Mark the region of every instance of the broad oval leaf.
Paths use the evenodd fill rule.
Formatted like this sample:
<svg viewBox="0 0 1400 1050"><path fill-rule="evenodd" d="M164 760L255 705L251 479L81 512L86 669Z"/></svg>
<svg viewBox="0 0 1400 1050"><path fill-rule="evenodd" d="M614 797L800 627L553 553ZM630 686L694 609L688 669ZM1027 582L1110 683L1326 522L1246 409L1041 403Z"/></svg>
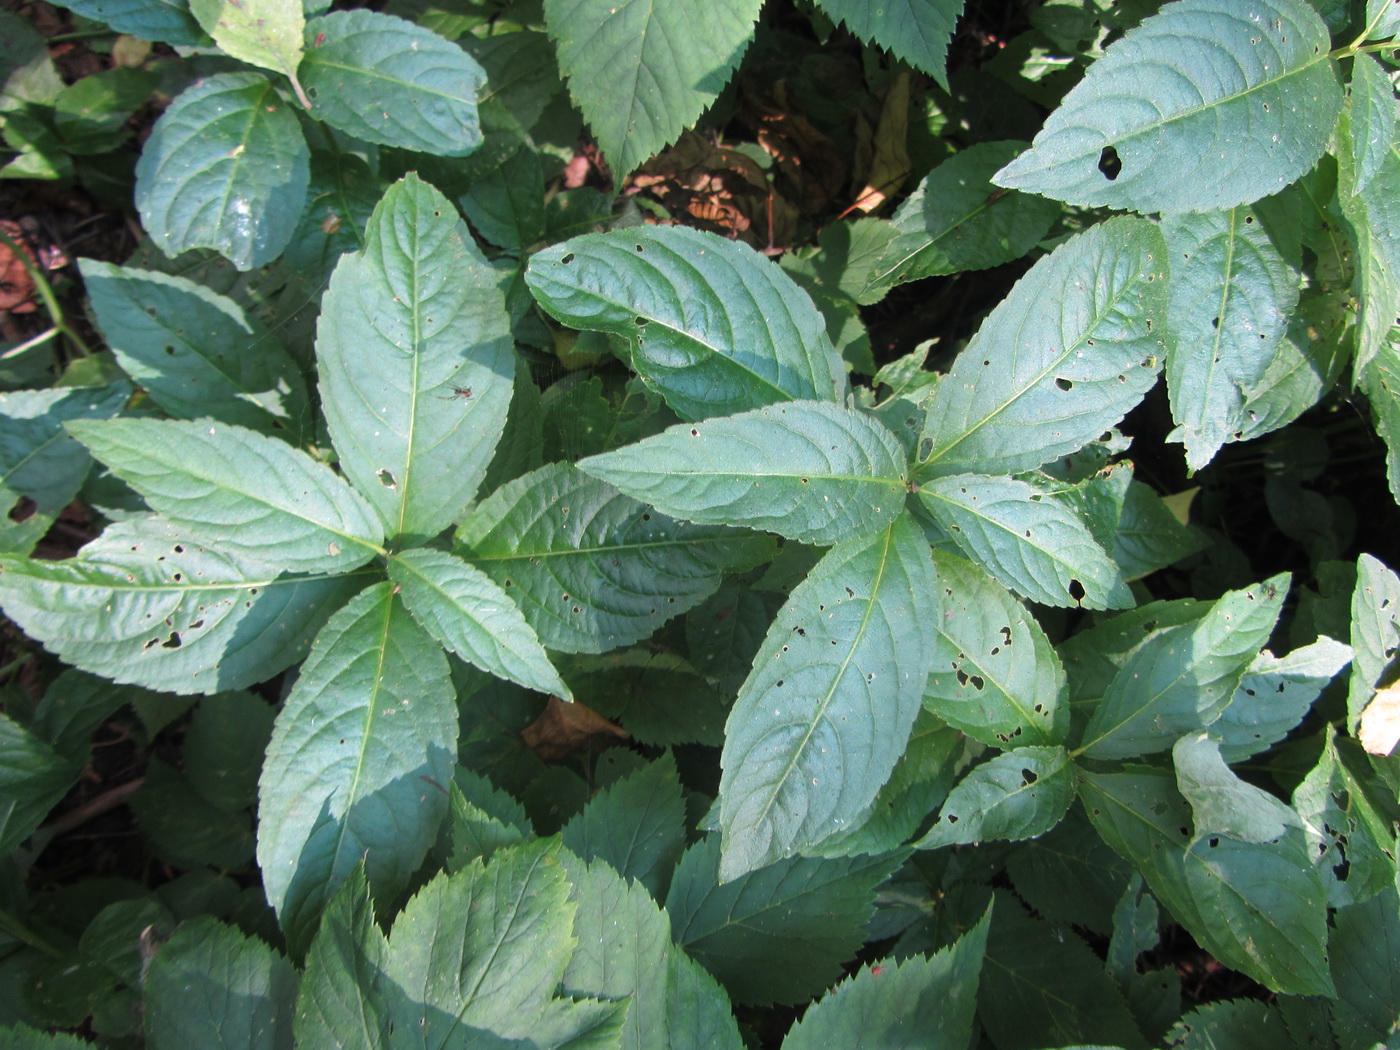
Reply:
<svg viewBox="0 0 1400 1050"><path fill-rule="evenodd" d="M963 150L934 168L900 206L891 222L897 234L870 269L866 289L905 283L927 277L988 268L1021 258L1037 244L1060 213L1059 205L1040 196L998 189L990 184L991 176L1017 154L1024 142L982 142Z"/></svg>
<svg viewBox="0 0 1400 1050"><path fill-rule="evenodd" d="M709 835L688 848L677 866L665 903L676 944L718 978L737 1002L765 1004L803 1002L831 985L866 938L865 926L874 912L875 889L908 857L908 851L827 859L794 857L720 883L718 835Z"/></svg>
<svg viewBox="0 0 1400 1050"><path fill-rule="evenodd" d="M112 526L71 560L55 562L0 558L0 607L30 636L68 663L102 677L174 693L212 693L261 683L304 657L313 635L335 609L372 578L365 574L298 577L283 576L280 569L234 557L227 551L210 549L157 518L138 518Z"/></svg>
<svg viewBox="0 0 1400 1050"><path fill-rule="evenodd" d="M546 311L570 327L622 336L630 345L630 364L684 420L726 415L781 401L801 399L840 401L847 389L844 368L827 335L825 320L806 294L779 267L745 245L690 228L645 226L602 234L587 234L533 255L525 280Z"/></svg>
<svg viewBox="0 0 1400 1050"><path fill-rule="evenodd" d="M1079 792L1093 824L1113 849L1139 869L1156 897L1208 952L1227 965L1251 976L1277 991L1301 995L1333 995L1333 985L1327 970L1327 901L1321 880L1310 864L1302 834L1296 830L1275 843L1245 843L1221 836L1191 835L1191 810L1177 792L1169 772L1142 769L1133 773L1103 774L1079 771Z"/></svg>
<svg viewBox="0 0 1400 1050"><path fill-rule="evenodd" d="M921 849L994 840L1019 840L1036 837L1049 831L1064 816L1075 797L1074 768L1064 748L1030 746L996 756L974 769L955 786L942 806L938 823L914 846Z"/></svg>
<svg viewBox="0 0 1400 1050"><path fill-rule="evenodd" d="M79 266L97 323L120 366L170 415L185 419L207 417L260 430L282 428L298 435L309 422L309 405L302 373L274 335L232 300L185 278L82 258Z"/></svg>
<svg viewBox="0 0 1400 1050"><path fill-rule="evenodd" d="M570 93L597 139L618 180L673 141L716 100L751 40L762 0L718 0L698 4L688 0L544 0L545 24L556 45L559 67L568 78Z"/></svg>
<svg viewBox="0 0 1400 1050"><path fill-rule="evenodd" d="M987 745L1004 748L1062 743L1070 721L1065 671L1039 623L1020 602L982 570L957 555L935 550L933 555L937 577L936 608L931 624L934 653L923 701L925 707L950 725Z"/></svg>
<svg viewBox="0 0 1400 1050"><path fill-rule="evenodd" d="M117 33L130 34L140 39L176 45L195 46L208 42L185 0L67 0L63 6L83 16L105 24Z"/></svg>
<svg viewBox="0 0 1400 1050"><path fill-rule="evenodd" d="M545 646L565 652L603 652L646 638L667 620L699 604L719 586L723 573L751 568L771 558L775 550L770 538L720 527L690 525L671 519L566 464L552 464L507 484L483 502L464 520L457 533L461 555L486 573L512 597Z"/></svg>
<svg viewBox="0 0 1400 1050"><path fill-rule="evenodd" d="M362 861L377 893L386 901L403 889L422 861L447 810L447 793L432 786L450 784L458 731L455 697L446 660L436 642L411 618L387 581L368 588L332 616L320 633L278 718L259 782L258 858L267 894L291 945L304 949L330 896Z"/></svg>
<svg viewBox="0 0 1400 1050"><path fill-rule="evenodd" d="M1029 470L1095 440L1122 418L1156 382L1164 347L1167 261L1164 243L1155 225L1139 219L1117 218L1100 224L1066 242L1036 264L986 320L939 385L928 408L924 439L928 446L918 477L967 472L998 474Z"/></svg>
<svg viewBox="0 0 1400 1050"><path fill-rule="evenodd" d="M1394 87L1382 66L1369 54L1359 53L1354 56L1350 96L1349 124L1354 172L1352 190L1353 194L1362 192L1381 166L1394 144L1398 113Z"/></svg>
<svg viewBox="0 0 1400 1050"><path fill-rule="evenodd" d="M300 56L305 16L302 0L189 0L190 10L224 53L250 64L285 74L295 80L295 73Z"/></svg>
<svg viewBox="0 0 1400 1050"><path fill-rule="evenodd" d="M1341 108L1342 94L1326 26L1307 0L1177 0L1112 44L1048 119L1029 150L996 175L997 185L1041 194L1073 204L1167 213L1230 208L1273 194L1307 172L1324 152Z"/></svg>
<svg viewBox="0 0 1400 1050"><path fill-rule="evenodd" d="M771 531L804 542L825 546L854 535L867 535L887 525L903 508L905 493L905 456L897 439L882 425L860 412L827 402L798 401L757 409L730 417L674 426L639 443L579 461L578 467L673 516L701 524L733 524Z"/></svg>
<svg viewBox="0 0 1400 1050"><path fill-rule="evenodd" d="M285 249L302 215L309 181L309 153L296 117L269 80L255 73L226 73L203 79L177 97L157 122L137 164L135 199L144 227L160 250L171 258L191 248L214 248L242 271L268 264Z"/></svg>
<svg viewBox="0 0 1400 1050"><path fill-rule="evenodd" d="M535 634L511 599L485 573L450 554L427 549L403 551L389 559L389 573L410 612L444 647L483 670L534 690L572 699L568 688L550 663Z"/></svg>
<svg viewBox="0 0 1400 1050"><path fill-rule="evenodd" d="M933 479L922 484L917 493L922 504L947 531L964 554L1005 585L1033 601L1056 606L1082 605L1092 609L1132 607L1133 601L1117 567L1069 502L1056 498L1048 487L1010 478L969 474Z"/></svg>
<svg viewBox="0 0 1400 1050"><path fill-rule="evenodd" d="M1299 298L1300 277L1282 258L1253 209L1241 207L1225 211L1198 213L1165 218L1161 227L1172 260L1168 320L1172 340L1165 365L1174 420L1181 425L1189 469L1202 469L1229 438L1247 425L1246 396L1264 377Z"/></svg>
<svg viewBox="0 0 1400 1050"><path fill-rule="evenodd" d="M932 655L927 625L935 579L928 544L917 524L905 514L876 536L853 539L834 547L799 585L774 620L731 713L726 730L720 798L723 847L719 875L727 881L817 844L862 818L903 751L919 708Z"/></svg>
<svg viewBox="0 0 1400 1050"><path fill-rule="evenodd" d="M306 54L298 72L311 103L311 115L361 140L453 158L472 153L483 141L477 111L478 95L486 83L486 71L462 48L431 31L391 15L361 9L335 12L306 23Z"/></svg>
<svg viewBox="0 0 1400 1050"><path fill-rule="evenodd" d="M117 475L138 491L154 509L178 527L204 538L224 551L276 565L288 572L346 571L363 564L382 550L383 532L366 502L327 467L283 442L237 426L201 421L119 419L104 421L76 421L68 430Z"/></svg>
<svg viewBox="0 0 1400 1050"><path fill-rule="evenodd" d="M963 0L892 0L879 4L871 4L864 0L818 0L818 5L828 16L845 24L851 33L890 51L897 57L931 76L947 91L946 55L956 21L963 8Z"/></svg>
<svg viewBox="0 0 1400 1050"><path fill-rule="evenodd" d="M1352 648L1323 635L1310 645L1296 649L1280 659L1267 651L1261 652L1249 666L1221 717L1211 725L1211 735L1220 740L1220 752L1227 762L1237 762L1264 751L1283 738L1302 721L1314 701L1335 675L1352 660Z"/></svg>
<svg viewBox="0 0 1400 1050"><path fill-rule="evenodd" d="M1170 749L1184 733L1207 727L1220 717L1245 673L1272 632L1288 592L1289 577L1286 573L1251 587L1226 593L1200 619L1159 630L1134 650L1112 680L1085 727L1079 751L1095 759L1126 758Z"/></svg>
<svg viewBox="0 0 1400 1050"><path fill-rule="evenodd" d="M462 514L484 477L504 425L513 390L515 361L508 317L494 271L480 253L454 207L433 187L411 174L388 190L368 223L366 245L362 252L342 257L330 281L318 327L317 348L319 383L328 427L346 474L371 504L390 535L422 540L438 535Z"/></svg>

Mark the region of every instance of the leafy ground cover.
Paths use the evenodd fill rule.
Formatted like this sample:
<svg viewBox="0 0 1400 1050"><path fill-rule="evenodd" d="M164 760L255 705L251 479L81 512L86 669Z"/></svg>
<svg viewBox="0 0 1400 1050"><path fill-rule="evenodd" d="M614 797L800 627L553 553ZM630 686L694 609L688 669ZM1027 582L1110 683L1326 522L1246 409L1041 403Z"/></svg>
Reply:
<svg viewBox="0 0 1400 1050"><path fill-rule="evenodd" d="M356 8L314 0L76 0L0 8L0 252L3 677L0 681L0 1047L918 1047L1013 1050L1077 1046L1365 1050L1400 1046L1400 704L1396 500L1400 495L1400 156L1395 91L1400 6L1388 0L1049 0L1021 5L720 0L397 0Z"/></svg>

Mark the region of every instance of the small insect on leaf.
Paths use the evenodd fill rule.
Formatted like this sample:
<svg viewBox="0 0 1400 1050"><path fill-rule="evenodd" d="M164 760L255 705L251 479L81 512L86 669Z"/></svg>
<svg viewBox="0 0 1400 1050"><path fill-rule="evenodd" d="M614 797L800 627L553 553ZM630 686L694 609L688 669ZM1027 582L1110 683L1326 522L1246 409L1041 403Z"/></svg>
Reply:
<svg viewBox="0 0 1400 1050"><path fill-rule="evenodd" d="M473 397L473 392L472 388L453 387L453 393L442 400L454 400L458 399L469 400Z"/></svg>
<svg viewBox="0 0 1400 1050"><path fill-rule="evenodd" d="M315 38L313 46L316 47L320 47L325 41L327 35L323 32L319 32Z"/></svg>

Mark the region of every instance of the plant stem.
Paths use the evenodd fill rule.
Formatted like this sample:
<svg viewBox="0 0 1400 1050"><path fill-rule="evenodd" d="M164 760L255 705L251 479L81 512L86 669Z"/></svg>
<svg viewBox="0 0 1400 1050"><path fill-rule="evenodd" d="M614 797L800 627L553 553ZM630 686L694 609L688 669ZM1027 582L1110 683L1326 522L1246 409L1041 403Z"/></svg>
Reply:
<svg viewBox="0 0 1400 1050"><path fill-rule="evenodd" d="M25 247L17 243L4 229L0 227L0 242L7 246L13 254L20 262L31 278L55 329L70 341L80 356L90 356L92 352L78 334L67 322L56 295L42 270L30 256Z"/></svg>

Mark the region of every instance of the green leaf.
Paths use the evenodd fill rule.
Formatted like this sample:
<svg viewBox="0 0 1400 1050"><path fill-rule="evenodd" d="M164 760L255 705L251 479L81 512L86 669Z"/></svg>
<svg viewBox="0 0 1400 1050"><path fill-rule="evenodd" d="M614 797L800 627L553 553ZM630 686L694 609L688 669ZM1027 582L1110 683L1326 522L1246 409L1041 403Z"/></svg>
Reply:
<svg viewBox="0 0 1400 1050"><path fill-rule="evenodd" d="M69 0L62 5L82 16L104 23L117 33L129 34L140 39L182 46L197 46L206 42L205 36L189 9L187 0Z"/></svg>
<svg viewBox="0 0 1400 1050"><path fill-rule="evenodd" d="M161 81L154 71L119 66L104 72L86 75L62 91L54 101L53 123L67 150L73 154L90 155L109 153L120 148L132 133L127 121L146 103Z"/></svg>
<svg viewBox="0 0 1400 1050"><path fill-rule="evenodd" d="M1091 820L1108 843L1141 871L1152 891L1201 946L1226 965L1255 978L1278 992L1332 995L1332 984L1326 970L1326 896L1320 878L1310 863L1302 834L1295 830L1273 843L1247 843L1220 836L1191 834L1190 808L1174 787L1170 773L1142 768L1132 773L1098 774L1080 770L1080 793Z"/></svg>
<svg viewBox="0 0 1400 1050"><path fill-rule="evenodd" d="M689 228L644 226L602 234L587 234L534 254L525 280L543 308L569 327L620 335L629 343L631 367L658 391L681 419L698 420L795 399L842 401L847 388L844 369L827 336L824 318L808 298L779 267L743 244ZM641 0L627 0L627 7L638 7Z"/></svg>
<svg viewBox="0 0 1400 1050"><path fill-rule="evenodd" d="M302 0L189 0L191 11L202 27L225 53L252 65L282 73L295 80L295 73L302 54L302 40L305 17Z"/></svg>
<svg viewBox="0 0 1400 1050"><path fill-rule="evenodd" d="M1360 315L1354 370L1361 375L1381 351L1400 313L1400 139L1393 138L1380 152L1380 158L1369 178L1361 180L1365 172L1356 170L1349 150L1340 150L1338 158L1339 176L1338 199L1356 241L1355 280ZM1350 121L1343 118L1343 130L1349 129Z"/></svg>
<svg viewBox="0 0 1400 1050"><path fill-rule="evenodd" d="M551 664L535 633L507 594L482 571L450 554L427 549L403 551L389 559L389 575L400 590L405 606L433 637L451 652L487 672L518 683L527 688L572 700L569 690Z"/></svg>
<svg viewBox="0 0 1400 1050"><path fill-rule="evenodd" d="M1194 824L1198 834L1219 834L1249 842L1269 842L1280 838L1289 827L1303 827L1303 821L1293 809L1269 793L1242 780L1230 769L1222 755L1219 742L1203 731L1182 736L1174 746L1172 752L1178 789L1191 806Z"/></svg>
<svg viewBox="0 0 1400 1050"><path fill-rule="evenodd" d="M109 418L120 412L132 393L129 383L119 382L103 388L81 387L0 393L0 549L6 553L29 554L80 490L93 464L86 450L70 437L63 424L70 419Z"/></svg>
<svg viewBox="0 0 1400 1050"><path fill-rule="evenodd" d="M952 791L940 811L939 821L914 847L928 849L961 843L1034 838L1049 831L1064 816L1074 798L1075 786L1072 763L1063 748L1030 746L997 756L974 768Z"/></svg>
<svg viewBox="0 0 1400 1050"><path fill-rule="evenodd" d="M21 1023L0 1028L0 1050L86 1050L94 1044L73 1034L44 1032Z"/></svg>
<svg viewBox="0 0 1400 1050"><path fill-rule="evenodd" d="M769 539L719 527L694 526L674 521L565 464L552 464L507 484L482 503L464 520L457 533L464 557L488 574L515 600L545 646L567 652L603 652L650 636L661 624L704 600L719 584L724 571L748 569L771 558L773 547Z"/></svg>
<svg viewBox="0 0 1400 1050"><path fill-rule="evenodd" d="M370 221L364 251L342 258L331 280L320 321L317 344L320 385L328 426L345 472L376 509L390 535L425 539L439 534L462 514L483 479L503 428L513 389L514 360L508 319L494 273L450 203L431 186L411 174L388 191Z"/></svg>
<svg viewBox="0 0 1400 1050"><path fill-rule="evenodd" d="M1400 347L1393 328L1366 368L1358 374L1357 384L1370 402L1375 429L1386 444L1386 473L1392 497L1400 504Z"/></svg>
<svg viewBox="0 0 1400 1050"><path fill-rule="evenodd" d="M203 915L184 925L156 953L144 978L144 1006L147 1046L160 1050L205 1046L236 1046L256 1050L277 1050L291 1044L291 1029L298 982L297 974L287 960L266 944L210 917Z"/></svg>
<svg viewBox="0 0 1400 1050"><path fill-rule="evenodd" d="M757 409L734 416L675 426L638 443L580 461L579 468L672 516L700 524L731 524L772 531L809 544L826 545L885 528L903 508L905 489L904 454L896 438L888 430L862 413L829 402L797 401Z"/></svg>
<svg viewBox="0 0 1400 1050"><path fill-rule="evenodd" d="M324 465L280 441L237 426L201 421L121 419L70 422L68 431L178 529L201 536L224 552L271 563L289 572L347 571L363 564L380 551L383 534L368 503Z"/></svg>
<svg viewBox="0 0 1400 1050"><path fill-rule="evenodd" d="M899 207L892 220L898 233L871 269L867 287L876 288L925 278L993 267L1023 257L1043 237L1058 216L1059 206L1045 198L1013 191L1001 191L990 183L991 176L1014 157L1025 143L1009 142L977 143L934 168Z"/></svg>
<svg viewBox="0 0 1400 1050"><path fill-rule="evenodd" d="M518 150L502 164L473 181L461 204L472 224L489 242L510 252L523 252L543 238L545 227L545 179L540 153L527 146Z"/></svg>
<svg viewBox="0 0 1400 1050"><path fill-rule="evenodd" d="M458 729L456 708L446 662L436 644L415 624L386 581L368 588L335 614L321 631L278 718L260 780L258 855L267 893L291 945L308 944L324 903L362 860L372 883L386 900L402 890L432 844L448 803L444 786L450 781Z"/></svg>
<svg viewBox="0 0 1400 1050"><path fill-rule="evenodd" d="M254 73L224 73L203 79L177 97L158 120L137 164L135 198L145 229L160 250L171 257L192 248L209 247L222 253L240 270L251 270L273 261L288 244L304 208L309 176L309 153L295 115L266 78Z"/></svg>
<svg viewBox="0 0 1400 1050"><path fill-rule="evenodd" d="M1130 581L1140 578L1205 548L1209 541L1200 530L1180 522L1157 493L1149 485L1133 480L1126 487L1119 522L1113 538L1111 553L1125 580Z"/></svg>
<svg viewBox="0 0 1400 1050"><path fill-rule="evenodd" d="M1338 997L1332 1004L1334 1028L1341 1050L1360 1050L1374 1046L1393 1037L1400 1025L1400 976L1395 965L1396 954L1400 947L1400 906L1395 889L1391 888L1367 902L1339 910L1336 915L1336 928L1328 945L1332 956L1331 969Z"/></svg>
<svg viewBox="0 0 1400 1050"><path fill-rule="evenodd" d="M1207 1004L1189 1012L1167 1033L1167 1044L1177 1050L1215 1050L1219 1047L1229 1047L1241 1050L1274 1050L1281 1046L1297 1045L1278 1010L1256 1000L1234 1000Z"/></svg>
<svg viewBox="0 0 1400 1050"><path fill-rule="evenodd" d="M1324 748L1315 766L1293 792L1293 806L1304 821L1312 857L1326 887L1330 906L1343 907L1369 899L1395 885L1396 799L1386 796L1373 777L1368 758L1354 739L1339 739L1330 724L1324 732Z"/></svg>
<svg viewBox="0 0 1400 1050"><path fill-rule="evenodd" d="M724 0L699 6L684 0L544 0L545 23L556 45L559 68L569 79L569 91L601 147L619 181L674 140L716 100L751 40L762 0Z"/></svg>
<svg viewBox="0 0 1400 1050"><path fill-rule="evenodd" d="M192 869L205 865L224 871L243 871L253 858L255 845L253 823L249 813L229 813L199 795L186 777L158 759L151 758L141 787L128 803L152 852L163 861L178 868Z"/></svg>
<svg viewBox="0 0 1400 1050"><path fill-rule="evenodd" d="M1347 705L1348 729L1355 734L1362 712L1372 701L1400 646L1400 578L1383 563L1369 554L1362 554L1357 561L1357 578L1351 601L1351 644L1353 656Z"/></svg>
<svg viewBox="0 0 1400 1050"><path fill-rule="evenodd" d="M312 637L329 615L366 582L366 574L287 578L277 569L205 547L157 519L137 519L113 526L69 561L49 562L0 558L0 606L25 632L69 664L110 679L178 693L212 693L263 682L304 657Z"/></svg>
<svg viewBox="0 0 1400 1050"><path fill-rule="evenodd" d="M776 608L756 592L734 580L726 580L715 593L688 613L686 620L686 640L691 661L698 672L717 682L718 691L725 697L735 696L750 670Z"/></svg>
<svg viewBox="0 0 1400 1050"><path fill-rule="evenodd" d="M280 428L298 436L308 424L310 411L302 373L274 335L232 300L184 278L82 258L78 263L97 323L121 368L170 415L184 419L207 417L265 432Z"/></svg>
<svg viewBox="0 0 1400 1050"><path fill-rule="evenodd" d="M399 18L364 9L335 12L309 21L305 27L305 56L298 73L311 100L311 115L361 140L450 158L473 153L482 141L476 102L486 82L486 73L470 54L437 34Z"/></svg>
<svg viewBox="0 0 1400 1050"><path fill-rule="evenodd" d="M671 874L685 847L686 813L685 802L674 759L667 753L633 774L602 791L562 828L562 844L586 862L604 861L619 874L642 884L657 900L664 899Z"/></svg>
<svg viewBox="0 0 1400 1050"><path fill-rule="evenodd" d="M978 1015L996 1050L1033 1050L1045 1046L1103 1045L1142 1050L1146 1045L1116 985L1104 971L1102 962L1074 932L1031 918L1010 895L1000 890L995 896L995 915L988 941L978 999Z"/></svg>
<svg viewBox="0 0 1400 1050"><path fill-rule="evenodd" d="M726 730L720 798L723 845L720 873L725 882L811 847L861 819L903 752L918 709L933 655L924 626L932 617L928 604L936 583L926 540L912 519L903 515L879 535L846 541L832 549L793 593L775 619L731 713Z"/></svg>
<svg viewBox="0 0 1400 1050"><path fill-rule="evenodd" d="M830 859L790 858L721 884L718 880L719 837L711 834L688 849L678 865L665 904L676 943L720 980L739 1003L800 1003L830 985L841 973L841 964L851 957L865 938L863 928L873 912L874 889L896 869L908 852Z"/></svg>
<svg viewBox="0 0 1400 1050"><path fill-rule="evenodd" d="M934 634L934 657L923 700L925 707L953 726L985 744L1000 748L1061 743L1068 728L1069 712L1065 673L1041 626L1023 605L978 567L956 555L937 550L933 554L938 584L936 594L938 608L932 619Z"/></svg>
<svg viewBox="0 0 1400 1050"><path fill-rule="evenodd" d="M865 966L810 1006L784 1040L782 1050L822 1050L834 1046L862 1047L866 1050L889 1050L915 1046L929 1050L966 1050L972 1039L976 999L991 915L990 907L984 918L951 945L930 957L918 955L900 961L888 960Z"/></svg>
<svg viewBox="0 0 1400 1050"><path fill-rule="evenodd" d="M45 742L6 715L0 714L0 789L3 799L0 803L0 855L8 855L33 833L55 805L67 794L81 772L83 762L76 762L58 753Z"/></svg>
<svg viewBox="0 0 1400 1050"><path fill-rule="evenodd" d="M1350 87L1350 125L1354 178L1352 193L1360 193L1380 169L1394 142L1397 119L1397 106L1394 87L1380 64L1370 54L1358 53L1353 58L1352 80Z"/></svg>
<svg viewBox="0 0 1400 1050"><path fill-rule="evenodd" d="M1050 487L1011 478L966 474L932 479L919 484L918 498L968 557L1004 584L1033 601L1056 606L1082 606L1093 609L1129 607L1134 603L1118 569L1070 504L1055 497Z"/></svg>
<svg viewBox="0 0 1400 1050"><path fill-rule="evenodd" d="M1052 114L1028 151L996 175L997 185L1043 194L1068 203L1167 213L1236 207L1276 192L1307 172L1325 151L1343 100L1326 26L1306 0L1259 0L1247 6L1231 0L1178 0L1113 43Z"/></svg>
<svg viewBox="0 0 1400 1050"><path fill-rule="evenodd" d="M573 928L578 945L564 974L563 985L567 993L628 1002L620 1046L632 1050L739 1050L743 1046L727 996L710 975L671 942L671 923L645 890L613 872L607 865L595 863L585 867L562 856L571 881L571 901L577 905Z"/></svg>
<svg viewBox="0 0 1400 1050"><path fill-rule="evenodd" d="M1393 0L1367 0L1366 11L1367 39L1378 40L1388 39L1400 31L1400 13L1394 5Z"/></svg>
<svg viewBox="0 0 1400 1050"><path fill-rule="evenodd" d="M1279 658L1267 651L1261 652L1249 666L1221 717L1211 725L1211 736L1219 739L1221 754L1227 762L1237 762L1264 751L1283 738L1302 721L1313 702L1333 677L1347 665L1352 655L1350 647L1326 637Z"/></svg>
<svg viewBox="0 0 1400 1050"><path fill-rule="evenodd" d="M1018 847L1007 857L1007 872L1018 894L1045 919L1059 923L1071 923L1104 936L1110 935L1113 929L1113 903L1123 895L1131 869L1104 841L1079 809L1073 809L1049 832Z"/></svg>
<svg viewBox="0 0 1400 1050"><path fill-rule="evenodd" d="M1299 276L1278 253L1255 210L1243 208L1166 217L1161 227L1172 262L1168 320L1172 341L1165 365L1174 420L1182 425L1188 468L1193 471L1203 468L1232 434L1247 425L1245 411L1248 391L1262 380L1299 298Z"/></svg>
<svg viewBox="0 0 1400 1050"><path fill-rule="evenodd" d="M688 662L672 653L658 652L650 645L614 651L598 656L579 656L566 661L564 673L578 696L592 709L612 720L619 721L637 742L653 747L664 747L687 743L721 746L724 739L724 724L732 697L722 697Z"/></svg>
<svg viewBox="0 0 1400 1050"><path fill-rule="evenodd" d="M1289 575L1283 574L1251 587L1226 593L1201 619L1156 631L1132 653L1113 678L1084 731L1080 752L1097 759L1125 758L1170 749L1180 735L1209 726L1218 719L1272 631L1288 591Z"/></svg>
<svg viewBox="0 0 1400 1050"><path fill-rule="evenodd" d="M851 33L890 51L898 58L933 77L947 91L946 55L956 21L963 8L963 0L898 0L873 7L862 0L818 0L819 7L832 19L844 23Z"/></svg>
<svg viewBox="0 0 1400 1050"><path fill-rule="evenodd" d="M251 807L256 800L258 776L263 756L272 733L275 711L267 702L245 691L219 693L201 700L195 710L185 735L184 750L186 776L199 795L226 812L232 812Z"/></svg>
<svg viewBox="0 0 1400 1050"><path fill-rule="evenodd" d="M451 846L445 869L450 873L455 873L477 859L486 860L498 849L526 841L535 836L525 810L513 796L494 787L488 779L460 765L455 769L450 793L447 835Z"/></svg>
<svg viewBox="0 0 1400 1050"><path fill-rule="evenodd" d="M1167 289L1167 253L1156 226L1141 220L1118 218L1100 224L1066 242L1034 266L986 320L940 384L930 404L924 436L930 450L916 478L970 472L997 474L1029 470L1094 441L1123 417L1155 383L1161 365Z"/></svg>

